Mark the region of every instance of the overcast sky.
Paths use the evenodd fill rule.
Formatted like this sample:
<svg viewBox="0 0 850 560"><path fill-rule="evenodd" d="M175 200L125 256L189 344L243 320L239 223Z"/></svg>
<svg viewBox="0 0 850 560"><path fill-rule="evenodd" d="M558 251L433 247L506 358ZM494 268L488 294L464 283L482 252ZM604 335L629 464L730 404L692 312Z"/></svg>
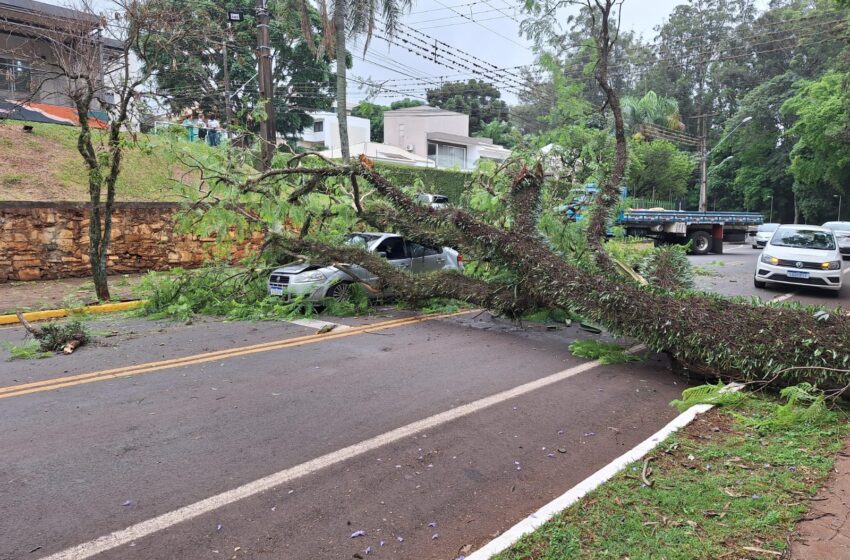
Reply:
<svg viewBox="0 0 850 560"><path fill-rule="evenodd" d="M374 99L384 104L404 96L424 99L425 89L444 80L465 80L476 76L463 68L451 67L451 60L476 63L480 67L511 68L532 63L535 58L529 42L519 36L519 22L525 17L519 8L522 0L413 0L414 5L410 13L401 18L403 23L416 31L403 26L397 40L409 40L408 44L423 48L424 43L433 44L434 39L450 46L438 52L440 64L378 38L374 38L364 59L362 40L350 46L354 56L354 66L350 71L349 102L353 105L370 95L357 81L368 80L382 83L383 92ZM650 41L654 36L654 28L665 20L673 8L684 0L626 0L623 7L622 23L624 29L631 29ZM517 101L509 86L502 85L503 96L510 103ZM68 5L67 0L42 0L55 5ZM760 9L766 8L769 0L755 0ZM95 0L96 4L108 6L108 0ZM454 52L454 57L446 56L445 51Z"/></svg>

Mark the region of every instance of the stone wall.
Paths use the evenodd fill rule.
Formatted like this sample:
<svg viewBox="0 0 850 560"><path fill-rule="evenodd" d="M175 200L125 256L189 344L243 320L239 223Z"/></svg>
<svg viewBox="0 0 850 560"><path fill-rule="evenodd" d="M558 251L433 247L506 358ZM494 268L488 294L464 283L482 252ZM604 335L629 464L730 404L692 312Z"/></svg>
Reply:
<svg viewBox="0 0 850 560"><path fill-rule="evenodd" d="M0 202L0 282L89 276L90 272L88 250L88 230L90 213L86 203L66 202ZM180 208L175 203L116 203L113 214L113 226L109 251L108 273L131 273L180 267L189 268L199 266L211 257L215 246L215 238L201 238L175 231L175 215ZM233 245L229 256L235 261L258 247L261 240L258 235L247 242Z"/></svg>

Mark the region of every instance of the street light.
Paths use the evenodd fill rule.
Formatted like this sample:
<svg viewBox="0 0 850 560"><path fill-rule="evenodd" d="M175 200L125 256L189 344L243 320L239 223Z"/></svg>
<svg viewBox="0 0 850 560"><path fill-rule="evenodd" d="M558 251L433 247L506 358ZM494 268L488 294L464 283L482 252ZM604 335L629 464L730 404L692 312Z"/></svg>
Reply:
<svg viewBox="0 0 850 560"><path fill-rule="evenodd" d="M707 211L707 164L708 156L727 139L741 126L751 121L753 117L747 116L717 143L711 150L707 151L704 139L701 146L701 176L699 200L699 211Z"/></svg>
<svg viewBox="0 0 850 560"><path fill-rule="evenodd" d="M839 199L838 208L838 216L837 221L841 221L841 208L843 195L832 195L835 197Z"/></svg>

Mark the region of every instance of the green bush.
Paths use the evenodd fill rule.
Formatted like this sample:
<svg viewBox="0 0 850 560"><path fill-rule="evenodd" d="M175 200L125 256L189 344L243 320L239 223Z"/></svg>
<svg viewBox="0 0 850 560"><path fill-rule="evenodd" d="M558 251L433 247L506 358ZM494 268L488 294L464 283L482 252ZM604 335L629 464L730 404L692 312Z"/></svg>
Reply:
<svg viewBox="0 0 850 560"><path fill-rule="evenodd" d="M408 166L378 162L375 167L388 181L400 187L413 187L419 192L425 192L444 195L448 197L450 202L455 205L460 205L471 175L465 172L441 169Z"/></svg>

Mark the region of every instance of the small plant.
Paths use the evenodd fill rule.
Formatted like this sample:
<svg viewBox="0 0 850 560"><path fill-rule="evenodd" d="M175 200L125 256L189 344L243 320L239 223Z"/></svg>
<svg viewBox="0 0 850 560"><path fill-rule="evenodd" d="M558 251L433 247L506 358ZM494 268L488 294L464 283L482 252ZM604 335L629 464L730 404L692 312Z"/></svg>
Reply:
<svg viewBox="0 0 850 560"><path fill-rule="evenodd" d="M40 359L49 357L53 354L42 350L38 341L30 339L21 344L17 345L4 341L2 344L3 349L9 352L10 356L7 360L17 360Z"/></svg>
<svg viewBox="0 0 850 560"><path fill-rule="evenodd" d="M53 352L62 351L71 340L75 340L80 342L74 347L84 345L90 341L91 336L88 330L82 321L78 320L74 320L67 322L50 322L40 328L42 335L35 335L38 341L42 350L46 352Z"/></svg>
<svg viewBox="0 0 850 560"><path fill-rule="evenodd" d="M682 399L673 400L670 404L682 412L695 405L700 404L709 404L717 406L736 406L746 401L748 397L745 393L738 391L724 391L726 385L720 381L717 385L707 384L689 388L684 390L682 394Z"/></svg>
<svg viewBox="0 0 850 560"><path fill-rule="evenodd" d="M638 361L639 357L629 353L621 346L614 343L609 343L593 340L577 340L570 344L569 349L572 354L576 356L591 359L599 360L600 363L608 365Z"/></svg>

